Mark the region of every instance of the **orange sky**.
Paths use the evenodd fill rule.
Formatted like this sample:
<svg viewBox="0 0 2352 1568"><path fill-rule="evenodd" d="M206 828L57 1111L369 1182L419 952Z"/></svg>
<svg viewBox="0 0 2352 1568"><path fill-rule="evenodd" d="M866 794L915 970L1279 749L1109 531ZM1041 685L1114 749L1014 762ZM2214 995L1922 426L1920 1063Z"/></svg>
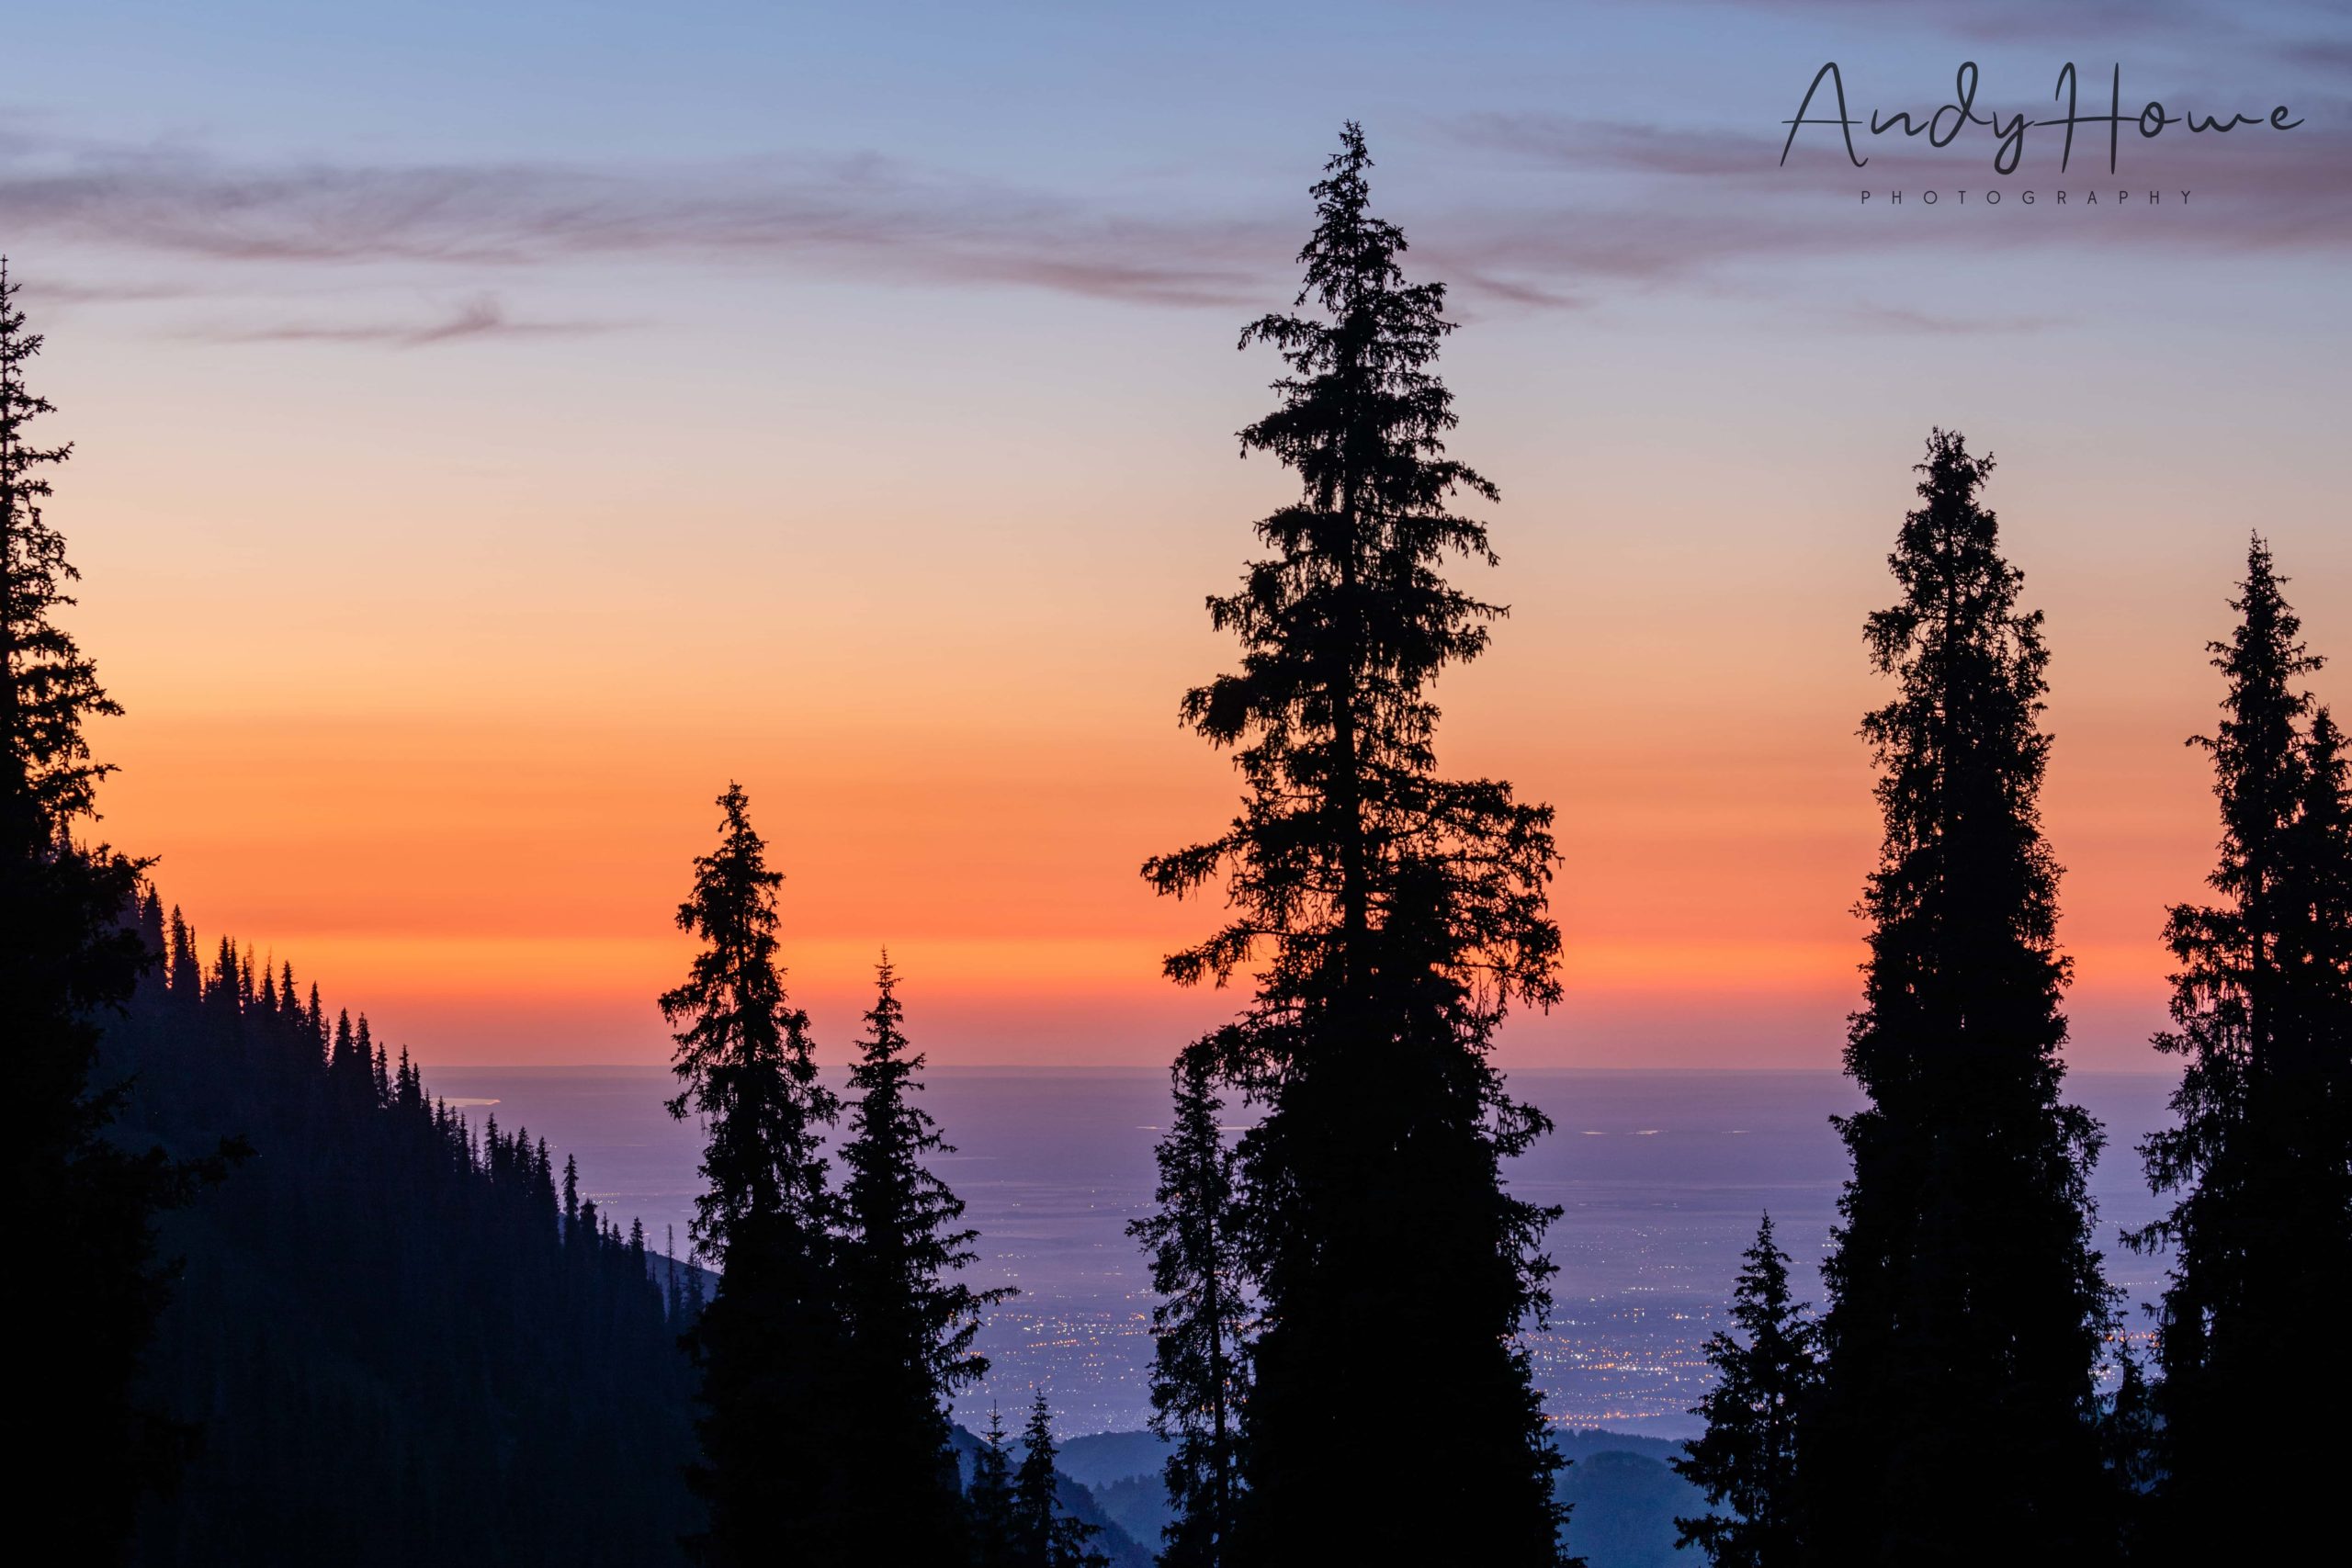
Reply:
<svg viewBox="0 0 2352 1568"><path fill-rule="evenodd" d="M1216 437L1255 399L1238 364L1229 408L1175 436L1163 487L1102 468L1027 511L995 499L967 519L925 465L855 501L822 494L762 506L725 498L721 479L594 500L595 464L531 503L447 491L437 469L387 468L356 491L296 432L272 437L256 471L289 462L260 519L233 484L164 485L201 450L199 428L146 464L120 457L154 438L98 420L59 503L88 572L83 629L131 716L107 727L108 831L162 860L160 880L209 939L225 929L284 957L430 1060L657 1060L666 1046L651 998L679 974L686 950L669 918L713 829L712 794L740 776L785 871L786 955L830 1051L851 1036L875 950L889 943L922 1039L944 1060L1155 1062L1229 1004L1166 987L1156 959L1207 917L1152 897L1134 872L1142 856L1215 828L1234 799L1227 765L1173 723L1176 693L1227 655L1198 605L1242 558L1248 516L1279 494L1280 477ZM1879 562L1905 501L1909 423L1887 419L1876 456L1750 503L1750 530L1715 529L1743 479L1736 449L1662 478L1639 450L1504 453L1494 472L1532 468L1496 516L1506 563L1490 583L1515 608L1487 660L1446 681L1448 765L1498 773L1560 807L1568 1002L1508 1032L1508 1059L1532 1064L1799 1065L1833 1062L1860 950L1849 909L1876 837L1855 718L1878 692L1861 660L1860 619L1888 594ZM2049 829L2066 866L2064 941L2077 959L2078 1061L2140 1066L2162 1003L2162 905L2193 891L2213 833L2199 759L2178 742L2211 711L2199 642L2222 631L2236 526L2188 529L2162 568L2109 565L2090 547L2114 520L2083 505L2030 442L1993 487L2057 651ZM2282 530L2288 568L2341 559L2320 534ZM2322 572L2303 572L2322 648L2339 603ZM978 454L982 492L1023 460Z"/></svg>
<svg viewBox="0 0 2352 1568"><path fill-rule="evenodd" d="M685 962L672 917L727 781L741 779L783 870L786 954L832 1060L847 1049L876 950L890 945L917 1040L953 1062L1160 1062L1231 999L1172 992L1157 960L1215 917L1151 897L1137 863L1216 829L1236 798L1227 765L1174 723L1179 693L1232 660L1201 601L1233 581L1286 477L1234 451L1278 367L1233 348L1240 322L1287 302L1310 180L1343 115L1370 128L1376 205L1413 237L1412 270L1459 284L1444 368L1463 417L1453 449L1501 484L1498 570L1461 569L1466 586L1513 607L1487 660L1445 678L1442 761L1559 806L1567 1002L1506 1031L1507 1060L1562 1065L1830 1065L1856 993L1854 901L1877 839L1857 718L1883 697L1860 642L1928 426L1954 425L2001 460L1988 493L2053 649L2048 828L2060 861L2079 1062L2143 1067L2164 1003L2163 909L2198 892L2216 830L2193 732L2210 727L2219 685L2203 661L2253 525L2269 532L2316 650L2352 658L2352 554L2335 457L2352 339L2341 113L2320 103L2296 137L2134 149L2133 181L2197 186L2198 206L1862 209L1835 152L1782 169L1776 128L1821 60L1851 44L1871 102L1932 104L1963 48L2007 104L2048 79L2045 37L1951 37L1952 17L1704 9L1715 47L1693 51L1682 7L1463 13L1407 6L1311 42L1345 59L1304 83L1283 50L1236 59L1229 16L1076 14L820 28L749 9L720 30L580 28L472 6L461 59L406 13L110 28L66 6L28 23L24 106L0 130L0 223L48 348L33 383L61 406L43 434L77 444L52 511L86 577L74 625L129 716L100 726L107 833L141 854L200 930L276 953L428 1062L660 1060L668 1044L652 1000ZM2153 26L2128 69L2151 87L2206 81L2208 41ZM2316 72L2248 37L2223 62L2247 92L2312 98ZM1884 154L1873 175L1983 185L1989 149Z"/></svg>

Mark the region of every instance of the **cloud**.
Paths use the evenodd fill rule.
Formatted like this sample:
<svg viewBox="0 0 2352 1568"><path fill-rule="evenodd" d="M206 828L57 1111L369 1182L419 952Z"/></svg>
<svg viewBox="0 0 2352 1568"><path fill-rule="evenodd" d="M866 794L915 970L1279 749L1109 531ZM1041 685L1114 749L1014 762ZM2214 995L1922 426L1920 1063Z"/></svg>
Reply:
<svg viewBox="0 0 2352 1568"><path fill-rule="evenodd" d="M1951 316L1915 309L1864 302L1844 306L1837 314L1842 323L1873 332L1908 332L1930 335L1950 336L2038 332L2058 324L2048 317L2017 316L1973 319Z"/></svg>
<svg viewBox="0 0 2352 1568"><path fill-rule="evenodd" d="M1241 209L1123 211L1106 197L1081 198L873 157L778 156L665 167L601 168L559 164L241 164L196 151L62 143L19 133L0 139L0 232L189 262L185 276L216 286L237 268L275 285L289 266L380 284L384 267L413 288L420 275L523 271L586 261L646 258L697 265L760 264L804 276L948 288L1014 288L1151 306L1249 310L1289 296L1303 209L1295 196ZM2352 247L2352 131L2316 119L2298 131L2190 137L2180 130L2127 148L2119 178L2078 139L2069 188L2197 189L2197 202L2133 222L2092 223L2038 207L2031 221L1856 221L1856 189L2057 186L2052 130L2029 132L2027 173L2005 181L1992 175L1992 136L1937 152L1894 137L1877 139L1867 171L1850 169L1833 140L1802 146L1784 170L1772 130L1714 131L1531 112L1491 112L1439 122L1464 180L1410 193L1402 217L1430 275L1455 279L1465 305L1522 310L1577 309L1623 286L1762 286L1756 269L1786 259L2063 246L2331 253ZM295 322L206 333L240 341L340 341L410 346L491 335L604 330L593 323L518 321L487 295L435 321ZM1518 164L1557 177L1487 180Z"/></svg>
<svg viewBox="0 0 2352 1568"><path fill-rule="evenodd" d="M22 141L0 145L0 228L227 263L359 264L398 262L516 267L572 258L655 255L791 260L848 276L1027 286L1092 297L1174 305L1236 304L1263 298L1266 261L1288 254L1269 225L1125 217L1077 202L917 170L879 158L775 158L650 171L595 170L553 164L243 166L193 152L90 149L30 156Z"/></svg>
<svg viewBox="0 0 2352 1568"><path fill-rule="evenodd" d="M1852 168L1833 130L1821 131L1780 165L1781 137L1741 131L1701 131L1541 113L1487 113L1440 122L1440 132L1463 148L1536 165L1560 176L1555 201L1524 200L1516 213L1463 213L1458 226L1433 226L1431 251L1450 247L1494 276L1599 276L1658 281L1792 256L1970 245L2120 245L2165 252L2342 251L2352 247L2352 129L2313 117L2290 132L2249 125L2232 133L2194 135L2176 125L2151 141L2126 130L2116 172L2108 172L2106 138L2090 128L2077 133L2067 172L2057 169L2061 130L2048 126L2029 129L2019 173L1996 175L1992 132L1977 128L1973 141L1937 151L1896 134L1856 142L1869 165ZM2085 191L2163 192L2162 221L2132 225L1984 223L1967 230L1920 223L1858 225L1843 220L1862 190L1938 191L1947 205L1961 192L2001 191L2017 219L2021 191L2037 191L2036 218L2060 217L2051 197L2061 186L2073 193L2077 211Z"/></svg>
<svg viewBox="0 0 2352 1568"><path fill-rule="evenodd" d="M147 281L119 282L69 280L40 275L19 277L28 298L50 305L135 303L186 299L197 291L186 284Z"/></svg>
<svg viewBox="0 0 2352 1568"><path fill-rule="evenodd" d="M201 330L190 334L219 343L324 343L376 344L406 349L492 337L535 337L582 335L616 330L619 322L517 321L510 318L496 296L483 295L464 302L438 319L412 323L340 323L300 322Z"/></svg>
<svg viewBox="0 0 2352 1568"><path fill-rule="evenodd" d="M1442 132L1460 145L1572 171L1625 170L1678 176L1748 177L1776 165L1781 137L1733 131L1682 130L1532 111L1476 113L1441 121Z"/></svg>
<svg viewBox="0 0 2352 1568"><path fill-rule="evenodd" d="M2218 39L2241 37L2248 30L2232 6L2211 0L2071 0L2064 5L2046 0L1973 0L1970 3L1894 7L1881 0L1685 0L1690 6L1867 24L1871 27L1905 26L1986 42L2009 43L2047 40L2143 39L2151 36L2190 37L2209 46Z"/></svg>

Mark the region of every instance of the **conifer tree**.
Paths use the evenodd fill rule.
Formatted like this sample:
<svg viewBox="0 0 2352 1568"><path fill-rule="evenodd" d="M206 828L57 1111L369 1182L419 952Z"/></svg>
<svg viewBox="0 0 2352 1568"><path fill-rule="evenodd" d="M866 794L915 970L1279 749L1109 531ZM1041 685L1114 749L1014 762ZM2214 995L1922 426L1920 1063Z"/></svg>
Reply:
<svg viewBox="0 0 2352 1568"><path fill-rule="evenodd" d="M857 1528L900 1561L945 1561L965 1551L962 1501L950 1435L949 1406L955 1391L984 1375L988 1362L971 1350L982 1306L1011 1294L1009 1291L975 1292L954 1277L974 1256L975 1230L958 1225L965 1205L924 1161L951 1153L931 1116L914 1101L924 1060L905 1036L896 974L886 954L877 968L876 1005L865 1014L868 1032L850 1077L852 1136L842 1150L846 1229L841 1254L844 1312L854 1357L857 1396L849 1508L862 1522Z"/></svg>
<svg viewBox="0 0 2352 1568"><path fill-rule="evenodd" d="M1890 562L1903 597L1867 623L1871 661L1900 691L1862 726L1879 764L1884 848L1860 905L1871 926L1863 1008L1852 1017L1845 1061L1870 1104L1838 1122L1853 1163L1826 1281L1825 1389L1802 1439L1807 1551L1835 1564L1984 1562L2022 1548L2098 1561L2113 1522L2097 1445L2093 1374L2109 1318L2086 1181L2100 1141L2095 1122L2059 1099L2066 963L2055 946L2057 867L2042 837L2037 800L2050 742L2039 727L2046 686L2041 616L2018 607L2021 574L2000 556L1996 518L1978 500L1993 459L1969 454L1961 434L1936 430L1918 468L1921 505L1906 515Z"/></svg>
<svg viewBox="0 0 2352 1568"><path fill-rule="evenodd" d="M133 1379L169 1289L155 1257L154 1215L186 1200L198 1181L220 1175L228 1154L192 1164L128 1149L108 1135L123 1102L121 1087L96 1081L99 1018L124 1008L152 958L135 920L141 864L75 833L97 818L96 790L111 767L94 759L85 726L120 710L99 683L95 665L56 618L76 577L62 536L43 516L51 470L71 449L35 446L29 426L53 407L27 388L25 369L42 346L17 303L19 288L0 260L0 1026L15 1131L9 1141L8 1198L43 1227L46 1269L74 1282L71 1292L32 1292L12 1402L33 1424L14 1483L50 1517L72 1522L80 1560L107 1562L119 1552L140 1492L177 1467L187 1434L140 1411Z"/></svg>
<svg viewBox="0 0 2352 1568"><path fill-rule="evenodd" d="M1162 1472L1172 1516L1159 1559L1164 1568L1215 1568L1224 1561L1235 1511L1245 1385L1246 1280L1237 1221L1232 1158L1216 1122L1220 1110L1209 1052L1198 1048L1181 1055L1172 1073L1174 1096L1171 1127L1158 1145L1157 1212L1131 1224L1128 1231L1149 1249L1153 1290L1161 1298L1153 1310L1152 1429L1172 1445Z"/></svg>
<svg viewBox="0 0 2352 1568"><path fill-rule="evenodd" d="M1035 1393L1030 1417L1023 1434L1023 1452L1012 1480L1014 1534L1021 1561L1034 1568L1107 1568L1108 1558L1090 1544L1099 1529L1070 1515L1060 1504L1058 1479L1054 1465L1057 1451L1051 1436L1048 1406L1042 1389Z"/></svg>
<svg viewBox="0 0 2352 1568"><path fill-rule="evenodd" d="M169 944L167 983L175 997L189 999L201 995L201 968L195 931L185 921L178 905L174 905L171 916Z"/></svg>
<svg viewBox="0 0 2352 1568"><path fill-rule="evenodd" d="M1517 803L1502 782L1446 780L1435 771L1433 678L1482 651L1498 609L1461 592L1441 575L1452 557L1493 562L1486 525L1450 509L1459 496L1493 500L1490 482L1444 453L1456 415L1432 366L1447 333L1442 285L1405 281L1402 231L1370 213L1365 141L1351 123L1319 185L1298 314L1263 317L1241 339L1273 345L1286 362L1276 409L1239 436L1295 471L1302 493L1256 526L1270 553L1208 609L1244 645L1241 667L1185 696L1182 719L1216 746L1234 748L1245 791L1239 816L1221 837L1148 862L1144 874L1164 894L1193 895L1222 882L1232 920L1165 966L1182 984L1257 969L1256 995L1239 1020L1210 1038L1221 1073L1265 1111L1241 1143L1246 1246L1261 1314L1233 1562L1399 1560L1516 1565L1555 1562L1561 1519L1519 1328L1546 1309L1549 1264L1537 1250L1550 1213L1509 1195L1500 1168L1548 1126L1541 1114L1511 1099L1487 1055L1507 1004L1555 1000L1559 935L1544 910L1555 858L1549 807ZM1368 1442L1405 1411L1427 1441Z"/></svg>
<svg viewBox="0 0 2352 1568"><path fill-rule="evenodd" d="M2124 1563L2159 1562L2183 1553L2161 1533L2152 1503L2162 1477L2162 1423L2154 1389L2147 1380L2141 1359L2119 1334L2114 1343L2115 1389L2103 1402L2100 1426L2102 1456L2109 1484L2118 1500L2111 1557Z"/></svg>
<svg viewBox="0 0 2352 1568"><path fill-rule="evenodd" d="M2160 1319L2163 1485L2150 1542L2184 1561L2285 1553L2306 1502L2332 1483L2338 1414L2352 1396L2352 1362L2338 1335L2312 1332L2313 1306L2352 1292L2352 833L2347 830L2342 734L2300 684L2322 661L2306 650L2266 542L2252 540L2232 640L2211 647L2226 685L2217 734L2195 740L2212 755L2223 831L2211 885L2220 902L2176 907L2165 930L2176 962L2171 1031L2156 1036L2157 1048L2186 1058L2172 1106L2179 1121L2142 1145L2152 1189L2177 1195L2169 1213L2129 1239L2141 1248L2172 1247L2173 1264Z"/></svg>
<svg viewBox="0 0 2352 1568"><path fill-rule="evenodd" d="M967 1495L973 1568L1027 1568L1015 1511L1012 1469L1001 1412L992 1403L988 1429L973 1460L972 1478Z"/></svg>
<svg viewBox="0 0 2352 1568"><path fill-rule="evenodd" d="M703 1374L700 1429L705 1456L693 1479L710 1507L709 1530L694 1543L704 1561L726 1566L783 1558L808 1565L865 1561L870 1543L857 1540L843 1512L847 1458L831 1426L858 1395L837 1385L847 1350L835 1278L836 1198L828 1189L820 1136L838 1113L836 1099L818 1079L805 1012L789 1003L777 957L775 891L783 876L768 867L741 786L731 784L718 801L723 814L719 848L696 861L694 891L678 910L678 924L703 941L685 981L660 998L677 1046L673 1067L684 1087L668 1106L675 1117L698 1112L706 1127L705 1183L691 1236L721 1268L719 1287L689 1337Z"/></svg>
<svg viewBox="0 0 2352 1568"><path fill-rule="evenodd" d="M1737 1333L1716 1332L1706 1347L1718 1381L1691 1414L1705 1418L1708 1429L1671 1466L1704 1494L1712 1512L1697 1518L1678 1518L1678 1549L1695 1545L1716 1568L1792 1568L1802 1561L1796 1486L1796 1436L1801 1408L1819 1381L1812 1325L1792 1299L1787 1256L1777 1245L1769 1213L1763 1218L1737 1280L1729 1313Z"/></svg>

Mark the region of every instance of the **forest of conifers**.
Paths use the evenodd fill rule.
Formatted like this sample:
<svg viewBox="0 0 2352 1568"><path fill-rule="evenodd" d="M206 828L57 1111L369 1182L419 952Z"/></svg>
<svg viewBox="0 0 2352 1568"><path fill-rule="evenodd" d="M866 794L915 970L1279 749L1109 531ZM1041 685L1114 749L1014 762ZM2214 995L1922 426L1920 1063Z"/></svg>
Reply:
<svg viewBox="0 0 2352 1568"><path fill-rule="evenodd" d="M784 981L774 866L744 790L725 785L709 852L679 872L692 964L658 1003L675 1041L676 1114L705 1138L690 1264L582 1197L573 1163L521 1127L477 1126L428 1094L419 1066L285 964L198 935L159 890L167 871L101 838L98 721L118 711L62 616L76 578L46 506L65 449L40 445L36 335L0 270L0 1014L22 1127L9 1156L36 1243L24 1259L23 1491L85 1562L922 1564L1566 1563L1579 1546L1520 1334L1550 1309L1549 1211L1512 1193L1509 1163L1551 1128L1490 1060L1508 1011L1561 1000L1552 807L1438 769L1436 679L1483 652L1499 612L1448 574L1491 564L1489 479L1452 456L1443 286L1408 279L1405 235L1371 208L1368 150L1351 124L1317 185L1297 299L1242 333L1281 358L1273 408L1239 438L1296 477L1296 499L1254 525L1264 554L1207 607L1241 658L1181 699L1182 720L1237 765L1242 800L1228 825L1141 868L1156 890L1224 912L1165 965L1175 984L1235 981L1248 998L1230 1021L1175 1052L1155 1209L1131 1227L1151 1267L1166 1533L1132 1542L1059 1473L1046 1396L968 1434L951 1402L984 1372L974 1336L1000 1295L963 1282L977 1238L933 1158L944 1149L887 958L839 1092ZM1770 1217L1760 1215L1680 1471L1708 1506L1679 1524L1685 1551L1722 1566L2282 1562L2338 1471L2352 1353L2324 1314L2352 1291L2352 788L2341 731L2307 686L2317 669L2267 543L2252 536L2214 663L2217 863L2168 917L2174 1121L2138 1151L2165 1213L2123 1245L2163 1254L2169 1273L2144 1363L2105 1269L2087 1178L2104 1134L2066 1096L2060 871L2042 833L2046 634L1985 503L1992 456L1938 427L1916 464L1917 504L1894 528L1891 601L1862 629L1888 700L1862 718L1884 839L1859 899L1869 949L1843 1056L1865 1104L1838 1124L1851 1161L1818 1304L1799 1302Z"/></svg>

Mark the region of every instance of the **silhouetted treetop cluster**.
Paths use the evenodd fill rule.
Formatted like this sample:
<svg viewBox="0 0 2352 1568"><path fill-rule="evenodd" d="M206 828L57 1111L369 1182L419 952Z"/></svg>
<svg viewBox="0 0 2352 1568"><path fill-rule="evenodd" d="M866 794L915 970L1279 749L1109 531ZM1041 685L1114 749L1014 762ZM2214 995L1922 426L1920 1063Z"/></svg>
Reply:
<svg viewBox="0 0 2352 1568"><path fill-rule="evenodd" d="M695 881L676 921L700 942L685 981L660 999L675 1031L676 1115L702 1114L707 1189L695 1234L722 1264L719 1289L686 1339L700 1371L700 1457L690 1476L710 1510L709 1527L688 1543L698 1559L719 1565L763 1562L783 1549L802 1564L967 1562L1016 1568L1075 1568L1105 1561L1084 1546L1091 1530L1057 1503L1043 1392L1037 1393L1025 1457L1008 1500L989 1490L1002 1478L985 1464L968 1497L961 1483L948 1410L954 1391L985 1375L987 1362L971 1349L982 1308L1012 1292L971 1290L956 1274L975 1256L962 1202L925 1162L952 1151L915 1100L922 1062L906 1035L896 971L884 955L865 1039L851 1071L850 1135L841 1152L846 1180L832 1183L821 1133L841 1119L841 1100L820 1082L807 1015L788 1000L778 956L775 872L738 784L720 795L719 846L695 863Z"/></svg>
<svg viewBox="0 0 2352 1568"><path fill-rule="evenodd" d="M2318 1315L2352 1292L2352 799L2341 730L2301 682L2323 665L2305 647L2267 542L2251 541L2232 638L2210 646L2225 688L2216 733L2193 739L2212 757L2222 829L2210 904L2181 903L2169 912L2165 938L2177 962L2169 1030L2154 1043L2185 1060L2170 1127L2142 1147L2151 1189L2175 1198L2166 1214L2127 1240L2144 1250L2168 1248L2174 1263L2161 1314L2150 1487L2155 1505L2139 1540L2145 1555L2204 1562L2256 1548L2261 1556L2286 1556L2307 1504L2341 1478L2339 1415L2352 1391L2352 1352Z"/></svg>

